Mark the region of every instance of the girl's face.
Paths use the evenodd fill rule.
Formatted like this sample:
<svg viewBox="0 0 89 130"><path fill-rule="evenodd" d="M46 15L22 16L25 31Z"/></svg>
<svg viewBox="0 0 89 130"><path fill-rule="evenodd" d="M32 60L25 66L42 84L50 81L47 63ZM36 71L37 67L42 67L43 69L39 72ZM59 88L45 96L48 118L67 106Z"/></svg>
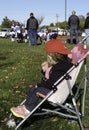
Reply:
<svg viewBox="0 0 89 130"><path fill-rule="evenodd" d="M50 55L47 55L47 59L49 66L51 66L55 64L56 64L56 63Z"/></svg>

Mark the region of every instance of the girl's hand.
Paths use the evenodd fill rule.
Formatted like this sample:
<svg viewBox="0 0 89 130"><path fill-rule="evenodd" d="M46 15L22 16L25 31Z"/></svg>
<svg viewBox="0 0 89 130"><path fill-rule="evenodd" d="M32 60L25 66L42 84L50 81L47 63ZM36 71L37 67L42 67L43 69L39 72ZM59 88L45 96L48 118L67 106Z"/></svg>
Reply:
<svg viewBox="0 0 89 130"><path fill-rule="evenodd" d="M33 87L33 85L29 85L29 87Z"/></svg>
<svg viewBox="0 0 89 130"><path fill-rule="evenodd" d="M39 86L35 85L35 89L36 88Z"/></svg>
<svg viewBox="0 0 89 130"><path fill-rule="evenodd" d="M46 61L41 64L41 66L44 73L48 68L48 62Z"/></svg>

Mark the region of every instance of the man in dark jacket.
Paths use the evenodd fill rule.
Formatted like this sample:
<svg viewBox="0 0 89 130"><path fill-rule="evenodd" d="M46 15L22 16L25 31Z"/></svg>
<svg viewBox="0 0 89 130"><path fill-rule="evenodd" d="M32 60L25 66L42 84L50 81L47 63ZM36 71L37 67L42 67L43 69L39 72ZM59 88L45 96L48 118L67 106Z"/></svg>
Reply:
<svg viewBox="0 0 89 130"><path fill-rule="evenodd" d="M68 24L70 29L70 42L72 45L73 41L73 36L75 36L76 42L77 44L79 40L78 37L78 32L80 21L78 16L77 16L75 11L72 11L72 15L70 16L68 20Z"/></svg>
<svg viewBox="0 0 89 130"><path fill-rule="evenodd" d="M85 23L84 27L86 35L88 35L89 33L89 11L86 15ZM86 40L86 43L89 44L89 36Z"/></svg>
<svg viewBox="0 0 89 130"><path fill-rule="evenodd" d="M29 42L31 46L37 45L37 34L38 24L38 20L35 18L33 13L30 13L30 17L27 21L26 30L27 28L29 38Z"/></svg>

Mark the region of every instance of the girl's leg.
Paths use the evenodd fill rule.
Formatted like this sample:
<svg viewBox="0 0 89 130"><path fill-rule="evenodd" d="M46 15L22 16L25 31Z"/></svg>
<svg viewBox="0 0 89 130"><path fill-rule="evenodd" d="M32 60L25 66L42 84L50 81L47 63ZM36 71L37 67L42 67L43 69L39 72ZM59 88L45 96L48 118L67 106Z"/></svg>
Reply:
<svg viewBox="0 0 89 130"><path fill-rule="evenodd" d="M37 87L31 87L28 94L25 104L21 106L17 107L13 107L10 109L14 116L15 114L16 117L25 118L30 112L31 111L37 106L37 105L39 97L37 96L37 92L39 92L45 95L47 95L47 93L51 90L49 90L45 88L41 87L35 88Z"/></svg>
<svg viewBox="0 0 89 130"><path fill-rule="evenodd" d="M43 95L47 95L50 90L42 87L34 88L36 87L31 87L29 91L28 95L26 99L25 105L28 110L31 111L37 106L39 98L37 95L37 92L39 92L43 94Z"/></svg>

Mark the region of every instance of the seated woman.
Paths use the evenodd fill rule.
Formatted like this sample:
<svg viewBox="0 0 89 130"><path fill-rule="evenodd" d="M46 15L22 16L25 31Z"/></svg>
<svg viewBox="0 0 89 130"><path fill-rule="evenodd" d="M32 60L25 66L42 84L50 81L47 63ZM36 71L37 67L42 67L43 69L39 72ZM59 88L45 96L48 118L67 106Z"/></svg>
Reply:
<svg viewBox="0 0 89 130"><path fill-rule="evenodd" d="M11 108L11 112L17 117L24 118L36 107L38 103L39 97L37 94L39 92L43 94L43 95L47 95L53 88L52 87L54 83L70 69L73 65L73 63L71 63L71 61L68 56L71 52L67 49L64 42L59 39L54 39L49 41L45 44L45 48L47 55L47 61L42 64L42 68L44 76L40 82L38 83L36 84L38 85L32 86L30 87L29 90L26 100L25 104L21 106L17 107L13 107Z"/></svg>

